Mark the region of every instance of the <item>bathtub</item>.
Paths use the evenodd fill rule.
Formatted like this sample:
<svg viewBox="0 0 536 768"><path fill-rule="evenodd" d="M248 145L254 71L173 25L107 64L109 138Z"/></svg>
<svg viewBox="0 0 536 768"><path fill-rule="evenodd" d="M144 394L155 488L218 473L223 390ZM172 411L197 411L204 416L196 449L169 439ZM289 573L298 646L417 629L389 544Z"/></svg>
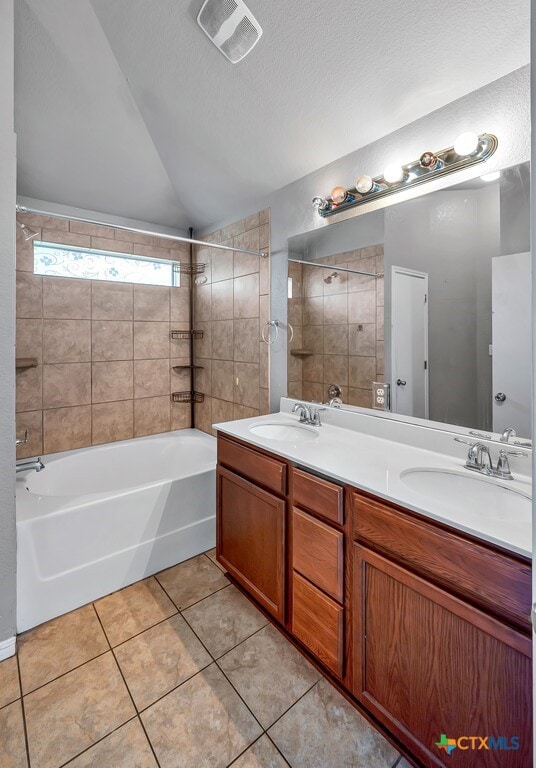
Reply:
<svg viewBox="0 0 536 768"><path fill-rule="evenodd" d="M18 474L16 483L17 529L17 627L21 632L212 548L215 543L215 489L216 439L194 428L42 457L46 468L38 473L34 471Z"/></svg>

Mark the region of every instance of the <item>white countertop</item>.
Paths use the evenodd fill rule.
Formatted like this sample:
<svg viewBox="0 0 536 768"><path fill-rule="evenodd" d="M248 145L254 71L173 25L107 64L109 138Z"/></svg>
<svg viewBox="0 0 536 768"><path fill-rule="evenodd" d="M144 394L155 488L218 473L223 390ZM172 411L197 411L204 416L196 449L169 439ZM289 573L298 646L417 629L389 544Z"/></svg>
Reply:
<svg viewBox="0 0 536 768"><path fill-rule="evenodd" d="M515 480L506 481L495 480L464 469L467 446L454 442L455 433L376 418L372 416L330 408L322 413L322 427L313 428L319 437L305 442L291 442L264 438L252 433L250 427L260 424L298 424L298 416L289 412L296 401L282 398L280 412L261 417L238 420L214 425L217 430L283 457L303 467L365 491L512 551L530 557L532 549L531 513L509 514L507 494L499 490L499 494L507 500L491 513L478 502L478 490L482 483L475 483L476 502L461 510L456 502L457 494L424 495L409 488L401 478L401 473L416 468L453 472L473 476L485 483L516 491L531 498L531 450L526 450L527 458L511 457L510 461ZM495 443L488 443L495 462L499 446Z"/></svg>

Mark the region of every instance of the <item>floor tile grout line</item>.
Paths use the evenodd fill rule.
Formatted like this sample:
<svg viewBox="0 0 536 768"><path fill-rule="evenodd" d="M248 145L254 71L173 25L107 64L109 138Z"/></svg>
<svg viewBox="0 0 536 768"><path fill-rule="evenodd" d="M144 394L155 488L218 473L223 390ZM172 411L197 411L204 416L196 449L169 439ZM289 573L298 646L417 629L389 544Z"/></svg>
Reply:
<svg viewBox="0 0 536 768"><path fill-rule="evenodd" d="M31 765L29 743L28 731L26 719L26 710L24 701L24 697L22 691L22 679L19 658L18 651L16 651L16 658L19 686L22 718L23 722L23 726L25 745L27 760L28 767L32 766Z"/></svg>
<svg viewBox="0 0 536 768"><path fill-rule="evenodd" d="M270 724L266 730L267 732L271 729L299 702L319 684L322 680L317 680L314 684L310 686L307 690L294 701L292 705L287 708L274 722Z"/></svg>
<svg viewBox="0 0 536 768"><path fill-rule="evenodd" d="M156 627L161 625L173 618L180 615L180 611L176 610L174 613L169 616L162 619L132 635L126 639L115 645L110 645L110 650L114 650L115 648L119 648L125 645L132 640L139 637L149 631Z"/></svg>
<svg viewBox="0 0 536 768"><path fill-rule="evenodd" d="M157 580L159 585L176 608L180 613L187 610L195 605L197 605L201 602L214 594L222 591L232 585L230 582L224 586L219 588L205 596L183 608L180 608L177 604L172 598L166 589L157 578L155 574L156 581Z"/></svg>
<svg viewBox="0 0 536 768"><path fill-rule="evenodd" d="M135 701L122 670L113 648L110 649L116 665L118 669L132 703L134 710L142 728L155 759L156 765L160 768L160 763L156 754L155 750L139 714ZM99 616L98 618L103 631L106 634L105 628Z"/></svg>
<svg viewBox="0 0 536 768"><path fill-rule="evenodd" d="M243 644L259 633L271 623L268 621L263 626L253 632L247 637L240 641L234 646L224 652L218 656L213 658L217 663L225 656L241 646Z"/></svg>
<svg viewBox="0 0 536 768"><path fill-rule="evenodd" d="M268 738L270 742L281 756L285 763L290 767L291 765L288 759L287 759L282 751L275 742L267 731L266 730L265 734L267 738Z"/></svg>
<svg viewBox="0 0 536 768"><path fill-rule="evenodd" d="M73 672L80 669L88 664L105 655L112 650L108 647L106 650L92 657L51 679L31 690L23 693L21 689L22 698L28 697L50 684L55 682Z"/></svg>
<svg viewBox="0 0 536 768"><path fill-rule="evenodd" d="M69 765L76 760L82 755L88 752L94 747L102 742L107 738L128 724L132 722L137 719L137 713L130 718L126 721L95 741L90 745L75 755L69 758L66 762L59 764L58 768L62 768Z"/></svg>

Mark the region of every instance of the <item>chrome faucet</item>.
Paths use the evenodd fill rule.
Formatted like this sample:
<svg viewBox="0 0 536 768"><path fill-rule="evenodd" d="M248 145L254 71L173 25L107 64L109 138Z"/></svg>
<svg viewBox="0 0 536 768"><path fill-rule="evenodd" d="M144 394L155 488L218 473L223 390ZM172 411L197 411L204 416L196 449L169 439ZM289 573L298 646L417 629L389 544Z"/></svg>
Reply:
<svg viewBox="0 0 536 768"><path fill-rule="evenodd" d="M25 461L21 461L16 463L16 473L32 470L39 472L45 468L44 464L39 457L36 459L32 459Z"/></svg>
<svg viewBox="0 0 536 768"><path fill-rule="evenodd" d="M496 468L494 468L489 447L482 443L467 441L461 438L455 437L454 440L469 446L465 464L465 468L472 470L491 477L503 479L514 479L510 469L508 456L527 457L528 454L523 451L509 451L505 449L500 450Z"/></svg>
<svg viewBox="0 0 536 768"><path fill-rule="evenodd" d="M23 445L29 444L29 432L26 428L23 439L17 438L16 441L16 447Z"/></svg>
<svg viewBox="0 0 536 768"><path fill-rule="evenodd" d="M293 406L292 411L294 413L299 412L300 416L299 419L299 423L315 426L322 426L320 418L320 412L327 410L325 407L317 407L312 410L310 406L298 402Z"/></svg>
<svg viewBox="0 0 536 768"><path fill-rule="evenodd" d="M508 428L505 428L500 438L500 441L503 442L508 443L511 437L517 437L517 434L515 429L511 427L506 427Z"/></svg>

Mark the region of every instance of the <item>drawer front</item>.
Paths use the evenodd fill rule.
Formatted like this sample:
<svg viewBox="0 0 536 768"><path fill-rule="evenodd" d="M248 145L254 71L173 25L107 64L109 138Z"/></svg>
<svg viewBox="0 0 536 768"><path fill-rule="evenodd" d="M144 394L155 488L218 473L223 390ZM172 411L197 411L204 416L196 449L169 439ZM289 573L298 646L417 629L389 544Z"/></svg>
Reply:
<svg viewBox="0 0 536 768"><path fill-rule="evenodd" d="M344 525L344 492L342 487L323 479L297 469L293 469L293 501L295 505L322 516L328 520L340 525Z"/></svg>
<svg viewBox="0 0 536 768"><path fill-rule="evenodd" d="M284 463L221 437L218 437L218 461L236 472L240 475L280 495L285 495L287 486L287 467Z"/></svg>
<svg viewBox="0 0 536 768"><path fill-rule="evenodd" d="M314 584L339 602L343 602L343 534L306 513L294 508L292 514L293 537L292 552L292 560L293 568Z"/></svg>
<svg viewBox="0 0 536 768"><path fill-rule="evenodd" d="M531 567L521 561L462 538L429 523L414 518L386 505L355 493L353 497L354 517L354 537L379 548L411 567L417 572L476 602L509 621L528 630L531 599Z"/></svg>
<svg viewBox="0 0 536 768"><path fill-rule="evenodd" d="M343 674L343 623L344 609L296 573L293 573L293 591L291 631L322 663L341 678Z"/></svg>

